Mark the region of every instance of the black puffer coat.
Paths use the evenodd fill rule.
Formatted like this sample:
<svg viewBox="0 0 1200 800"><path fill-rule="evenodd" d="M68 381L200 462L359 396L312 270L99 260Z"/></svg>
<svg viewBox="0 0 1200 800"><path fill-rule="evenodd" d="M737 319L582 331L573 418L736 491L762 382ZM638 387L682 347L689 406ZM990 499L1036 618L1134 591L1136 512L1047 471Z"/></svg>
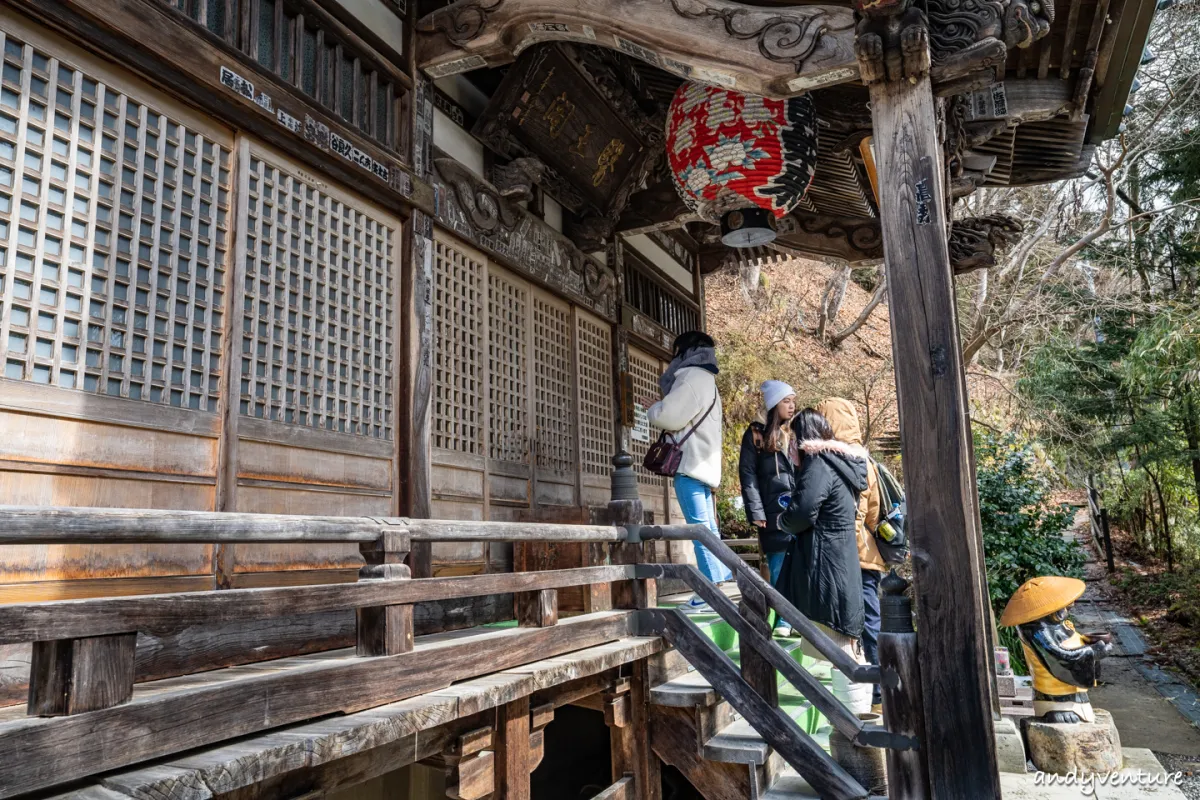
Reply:
<svg viewBox="0 0 1200 800"><path fill-rule="evenodd" d="M863 596L856 535L856 514L859 494L867 489L867 462L861 455L861 449L832 440L801 442L801 462L796 479L796 490L779 522L781 530L795 536L787 551L777 587L805 616L848 636L861 637L864 619Z"/></svg>
<svg viewBox="0 0 1200 800"><path fill-rule="evenodd" d="M795 468L787 453L770 451L755 444L764 440L765 428L759 421L748 426L742 440L739 465L739 476L747 519L751 522L765 521L766 526L757 530L763 552L774 553L785 551L791 537L778 529L778 519L783 510L779 503L779 497L793 492Z"/></svg>

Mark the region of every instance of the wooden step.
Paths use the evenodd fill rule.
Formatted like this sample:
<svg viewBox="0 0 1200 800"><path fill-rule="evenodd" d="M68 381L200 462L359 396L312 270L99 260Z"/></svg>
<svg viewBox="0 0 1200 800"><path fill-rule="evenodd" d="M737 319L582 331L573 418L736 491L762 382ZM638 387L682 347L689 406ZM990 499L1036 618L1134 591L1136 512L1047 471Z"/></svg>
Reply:
<svg viewBox="0 0 1200 800"><path fill-rule="evenodd" d="M781 772L765 793L761 796L761 800L820 800L819 794L788 765Z"/></svg>

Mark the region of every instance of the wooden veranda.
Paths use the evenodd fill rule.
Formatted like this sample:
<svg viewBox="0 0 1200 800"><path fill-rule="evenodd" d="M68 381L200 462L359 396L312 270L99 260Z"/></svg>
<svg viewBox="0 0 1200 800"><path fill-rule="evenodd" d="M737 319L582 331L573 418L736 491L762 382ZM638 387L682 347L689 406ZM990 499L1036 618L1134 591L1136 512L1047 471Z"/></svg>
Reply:
<svg viewBox="0 0 1200 800"><path fill-rule="evenodd" d="M1015 230L1012 220L958 216L954 202L983 187L1028 185L1082 176L1096 148L1117 134L1156 6L1155 0L782 2L768 0L9 0L0 11L0 713L0 796L238 798L327 796L416 763L436 772L448 798L526 799L556 709L573 703L604 712L613 768L602 798L658 798L666 762L709 798L869 796L779 705L777 672L838 735L888 751L892 798L999 798L993 723L999 713L963 366L953 303L955 275L989 267ZM736 570L741 602L731 602L686 564L687 541L710 535L684 525L667 482L636 465L647 444L636 399L654 391L675 335L705 326L703 275L749 261L793 255L885 267L913 552L916 632L893 632L879 669L854 665L723 544L708 542ZM817 125L813 181L767 245L734 249L681 199L665 159L664 119L673 94L687 81L778 99L809 95ZM862 724L768 635L767 610L779 611L851 680L884 687L884 726ZM663 586L697 591L739 636L739 664L656 596ZM741 715L758 738L741 751L712 743Z"/></svg>

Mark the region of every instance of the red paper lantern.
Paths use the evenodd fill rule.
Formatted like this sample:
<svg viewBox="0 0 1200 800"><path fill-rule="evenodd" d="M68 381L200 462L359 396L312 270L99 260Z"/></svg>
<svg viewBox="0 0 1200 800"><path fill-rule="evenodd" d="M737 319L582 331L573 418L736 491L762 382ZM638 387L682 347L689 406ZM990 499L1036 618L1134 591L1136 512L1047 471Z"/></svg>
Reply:
<svg viewBox="0 0 1200 800"><path fill-rule="evenodd" d="M741 228L744 220L762 219L764 224L792 211L803 197L813 177L817 154L817 129L814 105L807 95L784 100L775 100L690 82L679 87L668 112L666 150L677 191L688 206L701 217L713 223L721 219L723 230ZM760 244L773 238L773 232L766 238L741 244Z"/></svg>

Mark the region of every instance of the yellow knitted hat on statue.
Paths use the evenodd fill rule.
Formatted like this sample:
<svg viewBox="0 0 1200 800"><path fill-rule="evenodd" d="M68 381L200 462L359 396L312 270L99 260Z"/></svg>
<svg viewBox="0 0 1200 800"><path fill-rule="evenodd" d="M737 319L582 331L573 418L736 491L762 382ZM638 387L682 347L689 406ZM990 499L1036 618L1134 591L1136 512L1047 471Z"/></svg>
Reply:
<svg viewBox="0 0 1200 800"><path fill-rule="evenodd" d="M1084 581L1073 578L1058 576L1044 576L1031 579L1025 583L1013 594L1005 608L1000 621L1002 626L1014 626L1024 624L1039 619L1069 606L1083 594L1086 588Z"/></svg>

